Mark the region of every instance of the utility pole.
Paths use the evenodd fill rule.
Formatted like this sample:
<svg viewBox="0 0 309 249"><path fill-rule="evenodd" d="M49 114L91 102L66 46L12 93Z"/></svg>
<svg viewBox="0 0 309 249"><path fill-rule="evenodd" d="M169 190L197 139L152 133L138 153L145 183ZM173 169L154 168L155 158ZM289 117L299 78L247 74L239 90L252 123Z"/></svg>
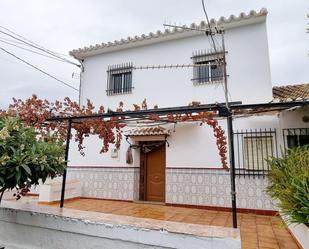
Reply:
<svg viewBox="0 0 309 249"><path fill-rule="evenodd" d="M236 194L235 173L235 165L234 144L233 122L232 112L229 105L228 96L227 76L226 61L226 54L224 36L224 31L222 31L221 34L222 39L223 59L224 81L224 91L226 104L227 112L227 120L228 142L229 151L230 167L230 171L231 191L231 195L233 223L233 227L237 229L237 215Z"/></svg>
<svg viewBox="0 0 309 249"><path fill-rule="evenodd" d="M171 25L167 24L163 24L164 27L171 27L191 31L195 31L202 32L212 37L213 44L215 52L217 52L213 38L213 34L217 34L221 34L222 46L222 61L218 57L217 64L223 68L224 88L224 94L226 113L227 122L228 144L229 152L230 170L231 192L232 213L233 223L233 227L237 229L237 214L236 195L235 172L235 167L234 144L233 121L232 112L230 108L228 96L229 94L227 80L226 56L224 34L224 30L219 30L215 28L216 32L212 33L211 27L208 22L208 29L198 28L200 27L194 28L183 26Z"/></svg>

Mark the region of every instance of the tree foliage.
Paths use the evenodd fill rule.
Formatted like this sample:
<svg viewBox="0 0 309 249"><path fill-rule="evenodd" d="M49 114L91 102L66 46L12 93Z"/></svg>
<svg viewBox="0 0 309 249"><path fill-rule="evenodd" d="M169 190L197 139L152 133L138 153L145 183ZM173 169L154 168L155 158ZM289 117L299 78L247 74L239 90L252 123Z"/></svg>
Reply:
<svg viewBox="0 0 309 249"><path fill-rule="evenodd" d="M6 117L7 118L2 117L0 120L0 203L5 190L18 189L17 198L27 193L31 185L38 185L40 180L44 183L47 178L53 178L62 174L65 166L64 155L64 148L63 143L52 136L39 136L33 127L26 126L18 118Z"/></svg>
<svg viewBox="0 0 309 249"><path fill-rule="evenodd" d="M268 177L270 181L270 185L268 188L268 192L271 196L279 201L279 207L281 211L286 217L289 222L296 223L302 223L309 226L309 145L291 149L281 158L273 158L267 162L271 166L271 171Z"/></svg>

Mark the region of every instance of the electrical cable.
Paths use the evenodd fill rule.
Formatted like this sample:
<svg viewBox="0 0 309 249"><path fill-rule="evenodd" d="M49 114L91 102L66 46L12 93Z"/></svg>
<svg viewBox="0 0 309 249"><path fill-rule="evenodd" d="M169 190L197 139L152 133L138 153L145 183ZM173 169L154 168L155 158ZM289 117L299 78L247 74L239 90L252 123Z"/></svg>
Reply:
<svg viewBox="0 0 309 249"><path fill-rule="evenodd" d="M58 58L66 62L74 65L80 67L80 65L73 62L69 60L57 55L51 51L48 50L32 44L26 41L16 37L6 32L0 30L0 33L4 34L12 38L22 42L32 47L42 51L53 56ZM0 27L2 27L1 25Z"/></svg>
<svg viewBox="0 0 309 249"><path fill-rule="evenodd" d="M1 36L0 38L3 40L8 41L6 42L10 42L16 44L27 46L30 46L22 42L14 40L15 39L9 39Z"/></svg>
<svg viewBox="0 0 309 249"><path fill-rule="evenodd" d="M211 27L207 13L205 6L204 0L200 0L202 1L202 5L204 13L206 17L207 25L208 23L209 33L210 34L213 44L213 45L215 52L217 52L215 42L213 36ZM206 34L207 36L207 31Z"/></svg>
<svg viewBox="0 0 309 249"><path fill-rule="evenodd" d="M1 50L10 55L21 61L31 67L52 78L57 81L77 91L79 91L78 89L63 81L50 74L39 68L28 62L12 53L1 47L0 46L0 50Z"/></svg>
<svg viewBox="0 0 309 249"><path fill-rule="evenodd" d="M62 54L57 52L51 51L36 43L30 40L25 37L20 35L21 34L18 34L15 32L7 28L0 25L0 29L1 28L21 38L26 41L31 43L34 44L34 45L46 50L54 54L59 56L63 56L66 57L71 58L71 57L65 54Z"/></svg>
<svg viewBox="0 0 309 249"><path fill-rule="evenodd" d="M25 48L21 46L19 46L17 45L6 41L1 38L0 37L0 42L16 47L24 50L30 52L46 57L52 59L62 62L64 62L64 61L55 57L50 56L42 53L37 52L33 50Z"/></svg>
<svg viewBox="0 0 309 249"><path fill-rule="evenodd" d="M209 30L209 33L211 37L211 39L213 43L213 46L216 53L217 51L216 46L213 36L212 32L211 27L208 16L205 5L204 0L201 0L203 9L203 11L205 15ZM231 95L229 91L228 90L227 86L224 86L222 85L224 93L225 93L226 103L228 103L228 97L226 96L230 96L231 99ZM220 60L218 58L217 63L218 61L218 65L220 64ZM207 32L205 32L205 33L207 37ZM224 51L223 51L224 53L226 52ZM226 62L227 61L223 62L226 63ZM226 66L225 64L224 66Z"/></svg>

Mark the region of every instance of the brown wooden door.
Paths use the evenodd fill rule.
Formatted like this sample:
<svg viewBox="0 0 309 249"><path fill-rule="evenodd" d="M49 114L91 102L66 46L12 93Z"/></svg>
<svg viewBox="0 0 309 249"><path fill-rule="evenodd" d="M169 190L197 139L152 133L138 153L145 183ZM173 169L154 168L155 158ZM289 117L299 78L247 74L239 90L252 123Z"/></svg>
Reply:
<svg viewBox="0 0 309 249"><path fill-rule="evenodd" d="M144 175L145 179L144 184L145 184L144 193L144 200L148 201L161 202L165 202L165 143L159 147L144 155Z"/></svg>

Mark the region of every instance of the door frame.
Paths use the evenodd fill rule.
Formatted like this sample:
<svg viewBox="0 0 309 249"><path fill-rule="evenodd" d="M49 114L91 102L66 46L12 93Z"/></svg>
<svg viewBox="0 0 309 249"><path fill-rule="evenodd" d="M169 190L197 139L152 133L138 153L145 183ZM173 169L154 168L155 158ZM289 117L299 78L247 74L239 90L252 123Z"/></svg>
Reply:
<svg viewBox="0 0 309 249"><path fill-rule="evenodd" d="M140 141L140 169L139 188L139 200L142 201L148 201L146 200L147 186L147 154L142 152L142 145L145 143L150 142L161 141L159 140L150 140L146 141ZM165 146L165 152L164 159L165 157L164 170L164 204L166 201L166 143L164 143L163 146Z"/></svg>

